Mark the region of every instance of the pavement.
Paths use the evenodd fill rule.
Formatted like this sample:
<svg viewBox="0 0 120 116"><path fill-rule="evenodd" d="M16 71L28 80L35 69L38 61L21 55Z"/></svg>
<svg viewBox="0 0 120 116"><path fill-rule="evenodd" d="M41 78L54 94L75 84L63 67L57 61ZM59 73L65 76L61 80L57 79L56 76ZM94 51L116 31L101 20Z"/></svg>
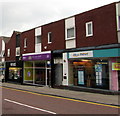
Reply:
<svg viewBox="0 0 120 116"><path fill-rule="evenodd" d="M61 89L51 88L46 86L42 87L29 85L23 85L11 83L2 83L3 88L4 87L8 87L18 89L29 91L33 92L37 92L38 93L51 95L60 96L70 98L83 100L95 102L100 103L115 105L120 106L120 102L119 100L120 96L118 95L108 95L96 93L92 93L86 92L76 91Z"/></svg>

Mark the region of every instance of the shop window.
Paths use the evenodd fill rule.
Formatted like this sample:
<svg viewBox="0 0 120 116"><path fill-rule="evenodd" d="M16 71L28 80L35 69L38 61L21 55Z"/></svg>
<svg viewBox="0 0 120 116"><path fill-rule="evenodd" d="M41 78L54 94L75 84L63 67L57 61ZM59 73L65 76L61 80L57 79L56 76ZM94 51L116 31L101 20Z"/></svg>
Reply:
<svg viewBox="0 0 120 116"><path fill-rule="evenodd" d="M52 33L50 31L48 34L48 43L52 43Z"/></svg>
<svg viewBox="0 0 120 116"><path fill-rule="evenodd" d="M7 57L10 57L10 49L8 49L7 52Z"/></svg>
<svg viewBox="0 0 120 116"><path fill-rule="evenodd" d="M36 36L36 44L37 44L41 43L41 36Z"/></svg>
<svg viewBox="0 0 120 116"><path fill-rule="evenodd" d="M73 26L72 28L68 28L67 31L67 39L70 39L75 38L75 28Z"/></svg>
<svg viewBox="0 0 120 116"><path fill-rule="evenodd" d="M96 78L96 85L102 85L102 64L96 64L95 66Z"/></svg>
<svg viewBox="0 0 120 116"><path fill-rule="evenodd" d="M91 22L87 22L86 25L86 37L91 36L93 36L93 23Z"/></svg>
<svg viewBox="0 0 120 116"><path fill-rule="evenodd" d="M21 68L11 67L9 69L9 79L12 80L10 79L15 80L16 80L20 79L20 74Z"/></svg>
<svg viewBox="0 0 120 116"><path fill-rule="evenodd" d="M86 59L82 59L78 60L70 61L72 63L73 67L73 77L74 83L73 83L76 87L76 85L80 86L84 86L89 87L98 88L109 89L109 70L108 61L106 60L96 59L92 60Z"/></svg>

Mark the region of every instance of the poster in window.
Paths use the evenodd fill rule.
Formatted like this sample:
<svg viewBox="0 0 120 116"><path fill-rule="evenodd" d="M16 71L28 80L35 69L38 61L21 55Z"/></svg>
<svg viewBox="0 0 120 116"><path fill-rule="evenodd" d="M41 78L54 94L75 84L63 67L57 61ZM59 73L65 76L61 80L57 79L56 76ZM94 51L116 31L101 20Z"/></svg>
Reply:
<svg viewBox="0 0 120 116"><path fill-rule="evenodd" d="M78 84L84 85L84 71L78 71Z"/></svg>

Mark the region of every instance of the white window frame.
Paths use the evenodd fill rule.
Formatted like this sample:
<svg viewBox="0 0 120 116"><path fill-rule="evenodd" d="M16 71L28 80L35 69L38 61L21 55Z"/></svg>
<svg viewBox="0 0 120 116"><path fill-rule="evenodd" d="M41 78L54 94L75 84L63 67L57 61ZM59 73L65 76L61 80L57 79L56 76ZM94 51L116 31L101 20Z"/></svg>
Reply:
<svg viewBox="0 0 120 116"><path fill-rule="evenodd" d="M86 37L94 36L93 35L93 22L91 21L89 22L87 22L86 25ZM91 25L91 34L89 34L88 27L88 25Z"/></svg>
<svg viewBox="0 0 120 116"><path fill-rule="evenodd" d="M70 27L66 29L66 40L75 39L75 27ZM68 37L68 29L71 29L74 28L74 36L72 37Z"/></svg>
<svg viewBox="0 0 120 116"><path fill-rule="evenodd" d="M4 57L5 51L6 50L2 50L0 56L0 57Z"/></svg>
<svg viewBox="0 0 120 116"><path fill-rule="evenodd" d="M42 43L41 42L41 39L40 41L39 43L38 43L37 39L38 41L38 37L40 37L40 40L41 38L41 35L37 35L36 37L35 35L35 44L39 44Z"/></svg>
<svg viewBox="0 0 120 116"><path fill-rule="evenodd" d="M27 38L25 38L24 41L24 48L27 48Z"/></svg>
<svg viewBox="0 0 120 116"><path fill-rule="evenodd" d="M118 25L117 23L118 27L118 31L120 31L120 16L118 16Z"/></svg>
<svg viewBox="0 0 120 116"><path fill-rule="evenodd" d="M50 34L52 34L52 32L48 32L48 44L51 44L52 42L52 37L50 42Z"/></svg>
<svg viewBox="0 0 120 116"><path fill-rule="evenodd" d="M7 49L7 57L10 57L10 49Z"/></svg>

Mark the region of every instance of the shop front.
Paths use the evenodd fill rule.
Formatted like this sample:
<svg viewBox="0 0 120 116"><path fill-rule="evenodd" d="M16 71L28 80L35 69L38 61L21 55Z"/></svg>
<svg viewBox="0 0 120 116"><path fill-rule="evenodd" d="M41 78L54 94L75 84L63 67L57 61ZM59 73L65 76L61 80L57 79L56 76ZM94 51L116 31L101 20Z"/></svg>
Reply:
<svg viewBox="0 0 120 116"><path fill-rule="evenodd" d="M23 55L24 67L24 74L23 83L35 85L37 85L50 86L51 84L51 53L49 52L45 52L47 53L42 53L38 54L34 53L35 54L25 54Z"/></svg>
<svg viewBox="0 0 120 116"><path fill-rule="evenodd" d="M15 61L11 62L6 62L6 66L5 77L5 81L9 81L14 82L22 83L22 79L23 69L23 63L24 62L20 61L13 62Z"/></svg>
<svg viewBox="0 0 120 116"><path fill-rule="evenodd" d="M83 58L81 59L76 59L78 60L72 59L69 60L69 61L71 68L72 71L73 69L73 85L78 86L93 87L105 88L108 89L109 87L109 80L108 59L97 59L87 58Z"/></svg>
<svg viewBox="0 0 120 116"><path fill-rule="evenodd" d="M5 71L5 63L4 62L0 62L0 81L4 81Z"/></svg>
<svg viewBox="0 0 120 116"><path fill-rule="evenodd" d="M63 53L63 85L74 86L79 86L84 87L95 88L108 89L118 91L120 86L119 76L120 72L119 73L120 67L120 62L119 64L120 58L120 56L118 50L120 50L120 49L106 49L104 50L97 50L85 51L71 52L67 53Z"/></svg>

